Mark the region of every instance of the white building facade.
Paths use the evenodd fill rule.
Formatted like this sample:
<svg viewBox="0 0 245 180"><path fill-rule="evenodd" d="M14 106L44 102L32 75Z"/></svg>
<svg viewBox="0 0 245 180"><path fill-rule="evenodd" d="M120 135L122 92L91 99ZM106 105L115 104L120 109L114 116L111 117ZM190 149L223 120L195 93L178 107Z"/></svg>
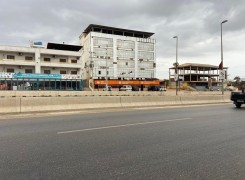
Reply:
<svg viewBox="0 0 245 180"><path fill-rule="evenodd" d="M131 83L127 82L121 82L130 80L139 81L151 80L155 78L156 74L156 40L151 38L154 33L98 25L90 24L79 37L80 45L73 45L52 43L48 43L46 48L41 45L33 44L29 47L11 46L6 46L0 45L0 89L12 89L17 84L17 88L24 85L26 81L31 82L32 87L39 90L48 89L53 90L70 89L80 89L81 83L86 87L94 88L93 83L91 87L91 81L100 80L118 80L113 83L118 86ZM146 85L150 85L154 82L131 82L139 86ZM80 84L78 88L77 82L70 82L70 80L80 80ZM97 82L97 84L105 84L104 82ZM20 79L24 79L20 83L19 82Z"/></svg>
<svg viewBox="0 0 245 180"><path fill-rule="evenodd" d="M59 78L55 80L70 80L74 79L81 80L82 78L82 53L81 46L68 45L64 44L60 44L48 43L47 48L40 46L23 47L15 46L0 46L0 76L1 84L7 84L3 81L6 81L9 87L10 85L10 78L13 85L12 80L16 83L15 79L19 77L25 77L25 81L27 81L26 77L27 78L32 79L39 79L46 82L55 77L54 75ZM62 81L59 85L60 89L61 87ZM65 89L63 84L61 89Z"/></svg>
<svg viewBox="0 0 245 180"><path fill-rule="evenodd" d="M156 43L155 39L150 38L154 33L139 31L131 30L91 24L86 28L84 32L80 37L80 43L83 47L84 53L82 57L83 66L84 70L82 76L88 79L122 79L129 80L138 79L143 80L147 78L155 78L156 74Z"/></svg>
<svg viewBox="0 0 245 180"><path fill-rule="evenodd" d="M81 60L82 52L67 51L61 50L57 50L42 48L25 47L9 46L0 46L0 72L15 73L31 73L54 74L64 74L79 75L81 78L81 71L82 73L81 67L82 63Z"/></svg>

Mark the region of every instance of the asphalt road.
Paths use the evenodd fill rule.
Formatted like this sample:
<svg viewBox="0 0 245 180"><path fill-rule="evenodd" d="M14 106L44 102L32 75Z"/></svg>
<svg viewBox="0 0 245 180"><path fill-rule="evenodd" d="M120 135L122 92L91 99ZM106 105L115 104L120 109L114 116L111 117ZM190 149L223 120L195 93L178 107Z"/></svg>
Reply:
<svg viewBox="0 0 245 180"><path fill-rule="evenodd" d="M17 179L105 179L207 179L245 179L245 108L235 109L232 104L222 105L187 107L156 108L150 109L141 108L118 110L113 112L91 111L74 114L68 113L45 115L31 115L7 117L1 116L0 125L0 179L6 180Z"/></svg>

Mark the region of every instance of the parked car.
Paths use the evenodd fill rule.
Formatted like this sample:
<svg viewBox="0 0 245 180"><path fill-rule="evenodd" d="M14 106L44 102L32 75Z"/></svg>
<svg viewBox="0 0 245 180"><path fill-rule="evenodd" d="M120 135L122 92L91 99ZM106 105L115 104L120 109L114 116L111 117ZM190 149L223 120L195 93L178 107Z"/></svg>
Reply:
<svg viewBox="0 0 245 180"><path fill-rule="evenodd" d="M148 89L148 91L160 91L160 86L149 86Z"/></svg>
<svg viewBox="0 0 245 180"><path fill-rule="evenodd" d="M112 91L112 87L111 86L107 86L107 90L106 87L104 89L103 87L103 91L108 91L106 90L111 91Z"/></svg>
<svg viewBox="0 0 245 180"><path fill-rule="evenodd" d="M132 86L132 91L139 91L141 89L137 86Z"/></svg>
<svg viewBox="0 0 245 180"><path fill-rule="evenodd" d="M162 91L166 91L166 87L164 86L160 86L159 90Z"/></svg>
<svg viewBox="0 0 245 180"><path fill-rule="evenodd" d="M228 86L224 89L227 91L234 91L236 88L233 86Z"/></svg>
<svg viewBox="0 0 245 180"><path fill-rule="evenodd" d="M130 85L124 85L118 90L121 91L132 91L132 86Z"/></svg>

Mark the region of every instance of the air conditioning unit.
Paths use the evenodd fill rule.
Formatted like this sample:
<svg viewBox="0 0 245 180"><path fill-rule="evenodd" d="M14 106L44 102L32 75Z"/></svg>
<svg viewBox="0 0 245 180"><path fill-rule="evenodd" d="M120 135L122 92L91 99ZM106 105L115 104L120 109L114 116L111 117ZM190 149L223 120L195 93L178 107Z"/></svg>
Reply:
<svg viewBox="0 0 245 180"><path fill-rule="evenodd" d="M55 70L57 68L53 67L52 69Z"/></svg>
<svg viewBox="0 0 245 180"><path fill-rule="evenodd" d="M19 69L22 69L24 67L20 66L19 65Z"/></svg>
<svg viewBox="0 0 245 180"><path fill-rule="evenodd" d="M19 52L18 55L21 56L24 54Z"/></svg>
<svg viewBox="0 0 245 180"><path fill-rule="evenodd" d="M56 55L53 55L53 58L56 58Z"/></svg>

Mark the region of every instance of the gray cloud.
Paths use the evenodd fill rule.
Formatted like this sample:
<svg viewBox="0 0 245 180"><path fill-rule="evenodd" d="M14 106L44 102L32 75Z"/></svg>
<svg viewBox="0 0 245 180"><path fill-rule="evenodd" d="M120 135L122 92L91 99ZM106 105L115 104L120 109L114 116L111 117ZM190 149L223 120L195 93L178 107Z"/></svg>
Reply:
<svg viewBox="0 0 245 180"><path fill-rule="evenodd" d="M0 14L0 33L1 31L0 40L1 44L22 45L28 45L29 40L40 40L46 42L62 42L79 44L78 37L89 24L93 23L124 28L155 32L154 37L157 41L157 74L159 78L167 78L168 69L172 64L175 59L175 39L171 38L175 35L179 35L179 58L181 63L192 62L219 64L220 58L220 24L223 19L229 19L228 23L223 25L224 31L224 62L229 68L230 73L233 76L239 75L245 77L245 73L241 68L244 63L243 58L245 35L244 37L245 27L243 20L245 17L245 3L241 0L232 1L228 0L175 0L126 0L122 1L106 0L102 1L96 0L74 0L70 1L64 0L44 0L40 1L30 0L4 0L0 2L1 9Z"/></svg>

